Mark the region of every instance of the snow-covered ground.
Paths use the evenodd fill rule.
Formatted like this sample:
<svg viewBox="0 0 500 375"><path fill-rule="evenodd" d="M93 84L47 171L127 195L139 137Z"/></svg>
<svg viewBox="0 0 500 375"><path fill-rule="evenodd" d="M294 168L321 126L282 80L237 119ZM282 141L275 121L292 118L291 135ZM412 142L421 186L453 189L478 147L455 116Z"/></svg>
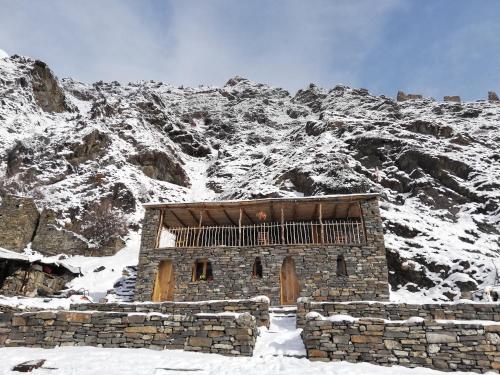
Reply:
<svg viewBox="0 0 500 375"><path fill-rule="evenodd" d="M31 374L70 375L93 375L97 374L116 375L184 375L188 374L199 375L227 375L277 375L281 374L292 375L321 374L342 375L416 375L443 374L442 372L423 368L410 369L399 366L385 367L362 363L355 364L344 362L311 362L304 358L300 359L266 354L249 358L243 357L234 358L211 354L204 354L185 352L177 350L156 351L144 349L117 349L86 347L62 347L54 349L22 348L0 348L0 375L20 374L9 370L15 365L25 361L36 359L48 359L41 369L35 370ZM466 372L453 372L458 375Z"/></svg>
<svg viewBox="0 0 500 375"><path fill-rule="evenodd" d="M305 358L295 358L305 356L305 350L300 335L301 330L295 328L294 316L283 316L272 314L270 329L260 328L261 334L257 341L253 357L226 357L214 354L204 354L172 350L156 351L145 349L120 349L85 347L61 347L53 349L25 348L0 348L0 374L17 374L9 370L15 365L29 360L40 359L47 359L41 369L34 370L32 374L75 375L93 374L120 375L132 374L151 375L170 375L191 373L198 375L218 374L241 375L247 374L272 375L284 374L291 375L318 374L353 375L387 375L396 373L404 375L442 374L441 372L422 368L410 369L398 366L384 367L365 363L329 362L312 362ZM465 374L460 371L454 374Z"/></svg>

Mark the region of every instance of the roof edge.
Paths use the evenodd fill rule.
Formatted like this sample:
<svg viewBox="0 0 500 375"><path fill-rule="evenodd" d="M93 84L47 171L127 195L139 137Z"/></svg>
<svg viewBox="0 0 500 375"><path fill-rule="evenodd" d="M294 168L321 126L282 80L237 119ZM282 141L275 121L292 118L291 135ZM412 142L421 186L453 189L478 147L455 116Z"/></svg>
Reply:
<svg viewBox="0 0 500 375"><path fill-rule="evenodd" d="M298 197L267 198L240 200L201 201L191 202L154 202L143 204L144 208L187 208L202 207L202 208L215 207L213 208L241 205L247 205L271 203L292 203L313 201L339 201L344 202L375 198L381 195L378 193L355 193L351 194L319 195L318 196Z"/></svg>

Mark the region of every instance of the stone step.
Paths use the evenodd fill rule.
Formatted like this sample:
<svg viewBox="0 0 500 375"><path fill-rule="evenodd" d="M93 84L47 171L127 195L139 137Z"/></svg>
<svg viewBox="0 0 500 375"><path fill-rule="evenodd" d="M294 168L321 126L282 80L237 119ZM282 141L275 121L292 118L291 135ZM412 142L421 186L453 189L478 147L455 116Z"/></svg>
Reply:
<svg viewBox="0 0 500 375"><path fill-rule="evenodd" d="M296 316L297 311L297 307L295 306L273 306L269 308L269 312L271 313L283 315L288 315L292 316L292 315Z"/></svg>

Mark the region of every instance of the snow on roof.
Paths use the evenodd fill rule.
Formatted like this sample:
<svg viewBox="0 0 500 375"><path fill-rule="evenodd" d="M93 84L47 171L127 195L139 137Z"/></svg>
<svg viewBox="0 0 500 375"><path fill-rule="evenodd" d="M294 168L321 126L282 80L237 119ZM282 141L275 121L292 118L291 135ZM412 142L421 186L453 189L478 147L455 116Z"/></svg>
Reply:
<svg viewBox="0 0 500 375"><path fill-rule="evenodd" d="M0 259L3 259L16 260L29 262L30 260L28 256L24 254L22 254L9 250L0 247Z"/></svg>
<svg viewBox="0 0 500 375"><path fill-rule="evenodd" d="M14 260L26 262L31 263L38 262L43 264L52 265L65 268L65 269L74 274L79 274L80 270L64 261L66 259L59 259L59 256L45 257L39 254L29 256L25 254L16 252L2 248L0 248L0 259Z"/></svg>

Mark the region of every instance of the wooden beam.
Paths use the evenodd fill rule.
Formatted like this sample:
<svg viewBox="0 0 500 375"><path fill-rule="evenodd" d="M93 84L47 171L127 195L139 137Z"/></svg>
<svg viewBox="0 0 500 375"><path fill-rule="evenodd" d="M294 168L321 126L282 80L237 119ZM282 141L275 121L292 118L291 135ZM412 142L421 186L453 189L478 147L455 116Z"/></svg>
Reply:
<svg viewBox="0 0 500 375"><path fill-rule="evenodd" d="M252 223L250 224L255 224L255 223L252 219L245 211L242 207L241 210L241 211L246 218Z"/></svg>
<svg viewBox="0 0 500 375"><path fill-rule="evenodd" d="M320 204L316 204L314 209L313 218L316 219L318 218L319 214L319 207L322 205Z"/></svg>
<svg viewBox="0 0 500 375"><path fill-rule="evenodd" d="M334 204L333 207L332 215L332 219L335 219L336 218L337 208L337 204Z"/></svg>
<svg viewBox="0 0 500 375"><path fill-rule="evenodd" d="M352 205L353 204L349 204L346 217L348 218L350 217L350 213Z"/></svg>
<svg viewBox="0 0 500 375"><path fill-rule="evenodd" d="M178 216L179 215L176 215L174 211L170 210L170 212L180 224L184 227L190 227L184 223Z"/></svg>
<svg viewBox="0 0 500 375"><path fill-rule="evenodd" d="M195 216L191 209L188 209L188 211L193 219L195 223L195 224L199 222L200 219ZM201 214L200 215L201 217Z"/></svg>
<svg viewBox="0 0 500 375"><path fill-rule="evenodd" d="M281 243L284 244L285 244L285 234L284 217L284 210L282 205L281 207Z"/></svg>
<svg viewBox="0 0 500 375"><path fill-rule="evenodd" d="M239 246L242 246L242 219L243 211L241 207L240 206L239 213Z"/></svg>
<svg viewBox="0 0 500 375"><path fill-rule="evenodd" d="M198 248L200 246L200 242L202 231L201 229L203 220L203 211L200 211L199 223L198 230L197 240L197 244Z"/></svg>
<svg viewBox="0 0 500 375"><path fill-rule="evenodd" d="M158 248L160 244L160 239L162 230L164 226L163 219L164 221L164 211L166 210L161 210L160 213L159 223L157 231L157 233L155 241L155 248Z"/></svg>
<svg viewBox="0 0 500 375"><path fill-rule="evenodd" d="M144 208L165 208L169 209L174 208L187 208L200 209L233 207L246 206L251 206L271 202L283 204L310 203L314 203L322 201L333 202L354 202L372 199L379 197L379 193L359 193L355 194L343 194L294 198L268 198L249 200L214 201L212 202L198 202L188 203L184 202L174 203L152 203L144 204Z"/></svg>
<svg viewBox="0 0 500 375"><path fill-rule="evenodd" d="M295 204L291 207L293 207L292 210L292 221L296 221L296 214L297 208L297 204Z"/></svg>
<svg viewBox="0 0 500 375"><path fill-rule="evenodd" d="M236 226L236 224L229 215L225 209L222 210L226 218L230 221L233 226Z"/></svg>
<svg viewBox="0 0 500 375"><path fill-rule="evenodd" d="M213 217L208 210L205 210L205 212L207 216L211 221L215 223L216 226L219 226L219 224Z"/></svg>
<svg viewBox="0 0 500 375"><path fill-rule="evenodd" d="M319 207L319 217L320 227L321 239L321 243L324 243L324 227L322 219L322 205L320 202Z"/></svg>
<svg viewBox="0 0 500 375"><path fill-rule="evenodd" d="M275 222L275 218L274 211L273 203L271 202L269 206L270 214L270 216L271 222Z"/></svg>

